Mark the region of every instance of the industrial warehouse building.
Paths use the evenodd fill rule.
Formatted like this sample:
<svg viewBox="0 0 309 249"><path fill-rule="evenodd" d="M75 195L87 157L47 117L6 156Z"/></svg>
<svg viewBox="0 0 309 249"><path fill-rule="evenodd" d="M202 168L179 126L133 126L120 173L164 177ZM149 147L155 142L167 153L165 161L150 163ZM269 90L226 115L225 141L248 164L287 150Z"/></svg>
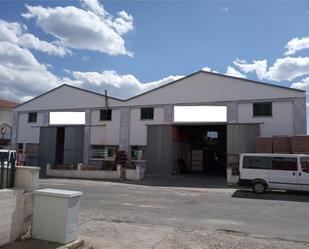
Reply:
<svg viewBox="0 0 309 249"><path fill-rule="evenodd" d="M146 173L169 175L176 169L184 173L193 173L219 175L224 175L226 166L237 162L239 153L244 152L255 152L255 138L260 136L287 135L299 135L306 134L306 100L304 91L203 71L199 71L178 80L126 100L122 100L64 84L17 107L14 114L13 141L18 149L26 153L27 164L38 164L44 169L48 162L53 166L83 163L101 168L113 162L116 150L125 150L135 161L147 161Z"/></svg>

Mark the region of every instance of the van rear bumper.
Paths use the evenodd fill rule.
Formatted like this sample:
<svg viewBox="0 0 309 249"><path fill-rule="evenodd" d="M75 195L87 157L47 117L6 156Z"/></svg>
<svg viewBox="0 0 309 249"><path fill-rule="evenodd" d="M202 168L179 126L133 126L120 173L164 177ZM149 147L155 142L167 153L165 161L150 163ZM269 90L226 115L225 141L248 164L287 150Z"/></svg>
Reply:
<svg viewBox="0 0 309 249"><path fill-rule="evenodd" d="M251 187L252 185L252 180L246 179L239 179L239 184L238 182L239 186L244 186Z"/></svg>

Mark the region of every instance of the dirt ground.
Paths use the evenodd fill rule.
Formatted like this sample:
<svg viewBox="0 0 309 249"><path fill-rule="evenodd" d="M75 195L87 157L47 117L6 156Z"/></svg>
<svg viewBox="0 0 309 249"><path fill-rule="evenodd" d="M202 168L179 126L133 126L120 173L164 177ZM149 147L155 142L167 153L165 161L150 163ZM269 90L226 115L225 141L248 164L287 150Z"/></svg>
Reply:
<svg viewBox="0 0 309 249"><path fill-rule="evenodd" d="M302 193L270 192L260 196L247 190L226 188L223 181L221 182L215 179L176 177L168 178L159 178L149 177L140 183L128 182L111 182L80 180L56 179L40 179L40 187L47 187L83 191L83 196L80 203L79 222L79 238L83 239L94 248L129 249L147 248L152 249L200 249L229 249L233 248L242 249L260 249L264 248L281 249L309 248L309 214L309 193ZM4 247L6 249L33 249L40 248L50 249L59 248L59 245L52 245L37 241L29 241Z"/></svg>

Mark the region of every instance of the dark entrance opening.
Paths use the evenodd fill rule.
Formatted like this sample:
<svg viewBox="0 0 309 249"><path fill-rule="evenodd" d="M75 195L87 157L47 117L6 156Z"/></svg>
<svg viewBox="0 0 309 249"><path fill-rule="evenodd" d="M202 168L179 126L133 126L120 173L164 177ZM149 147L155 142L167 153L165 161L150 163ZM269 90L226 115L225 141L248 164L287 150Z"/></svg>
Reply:
<svg viewBox="0 0 309 249"><path fill-rule="evenodd" d="M55 161L56 165L62 165L64 160L64 153L65 135L65 127L57 127L56 142L56 150Z"/></svg>
<svg viewBox="0 0 309 249"><path fill-rule="evenodd" d="M219 176L226 177L226 167L227 133L225 124L219 124L217 125L179 125L173 127L174 162L175 172L183 174L200 174L212 176Z"/></svg>

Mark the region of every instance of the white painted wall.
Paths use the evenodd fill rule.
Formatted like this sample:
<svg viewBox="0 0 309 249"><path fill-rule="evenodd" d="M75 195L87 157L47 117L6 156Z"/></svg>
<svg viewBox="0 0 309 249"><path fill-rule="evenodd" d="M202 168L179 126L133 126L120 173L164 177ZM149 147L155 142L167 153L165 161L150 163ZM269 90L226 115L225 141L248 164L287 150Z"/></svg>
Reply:
<svg viewBox="0 0 309 249"><path fill-rule="evenodd" d="M19 113L18 130L18 135L17 142L20 143L39 143L40 132L40 128L43 124L43 113L38 112L37 115L37 122L35 123L28 123L28 113Z"/></svg>
<svg viewBox="0 0 309 249"><path fill-rule="evenodd" d="M12 110L6 109L1 109L0 107L0 124L5 123L11 126L12 126L13 112Z"/></svg>
<svg viewBox="0 0 309 249"><path fill-rule="evenodd" d="M293 118L294 120L293 109L293 101L284 101L280 102L273 102L272 107L273 117L253 117L253 103L242 103L238 105L238 114L239 114L238 118L240 123L262 123L260 132L261 132L260 136L286 135L294 135L294 125Z"/></svg>
<svg viewBox="0 0 309 249"><path fill-rule="evenodd" d="M289 89L285 89L265 84L259 84L244 80L225 77L223 76L200 72L177 82L160 88L143 95L125 101L109 98L109 106L112 108L118 106L127 106L131 107L130 133L130 145L146 145L147 139L147 125L154 124L163 124L164 116L164 111L162 107L156 107L154 111L154 120L140 120L140 109L136 106L150 106L168 104L190 104L195 105L203 103L212 103L232 101L238 101L272 99L293 99L305 97L305 93ZM91 127L90 144L98 144L115 145L119 144L120 116L120 111L113 109L113 114L112 121L99 121L99 112L96 108L103 108L105 104L105 97L101 95L66 86L62 86L23 105L22 105L15 110L20 111L33 111L42 110L46 111L53 110L72 111L78 109L92 108L91 121ZM273 118L253 118L252 113L252 104L239 104L238 115L239 113L238 122L265 122L261 126L261 135L266 136L283 134L288 135L292 135L294 131L293 112L293 104L288 100L281 102L274 102L273 109ZM43 119L43 114L38 113L38 122L35 124L28 124L28 117L26 113L20 113L18 128L18 143L39 143L39 127L34 127L42 125Z"/></svg>
<svg viewBox="0 0 309 249"><path fill-rule="evenodd" d="M105 106L105 96L98 94L93 93L65 85L55 89L47 94L42 95L35 99L16 108L17 111L42 110L63 110L75 109L82 108L80 109L89 108L96 108ZM117 105L121 105L123 102L119 100L112 98L108 98L108 102L109 106Z"/></svg>
<svg viewBox="0 0 309 249"><path fill-rule="evenodd" d="M125 102L125 104L130 106L137 105L171 104L196 103L226 101L252 100L261 99L286 98L292 98L303 97L305 96L305 92L281 88L275 86L264 84L253 83L244 79L240 79L230 78L218 75L211 74L204 72L200 72L196 74L178 81L178 82L164 86L156 90L131 99Z"/></svg>
<svg viewBox="0 0 309 249"><path fill-rule="evenodd" d="M119 143L120 118L120 110L117 110L113 109L112 112L112 120L110 121L100 121L100 110L93 110L91 113L91 127L90 144L93 145L118 145Z"/></svg>
<svg viewBox="0 0 309 249"><path fill-rule="evenodd" d="M140 120L140 108L133 108L135 109L131 109L130 131L130 145L146 145L147 143L147 125L156 124L163 124L164 122L164 109L162 108L154 108L154 119L152 120Z"/></svg>
<svg viewBox="0 0 309 249"><path fill-rule="evenodd" d="M23 220L24 200L23 189L0 189L0 219L1 223L0 228L0 246L12 242L20 236L23 232Z"/></svg>

